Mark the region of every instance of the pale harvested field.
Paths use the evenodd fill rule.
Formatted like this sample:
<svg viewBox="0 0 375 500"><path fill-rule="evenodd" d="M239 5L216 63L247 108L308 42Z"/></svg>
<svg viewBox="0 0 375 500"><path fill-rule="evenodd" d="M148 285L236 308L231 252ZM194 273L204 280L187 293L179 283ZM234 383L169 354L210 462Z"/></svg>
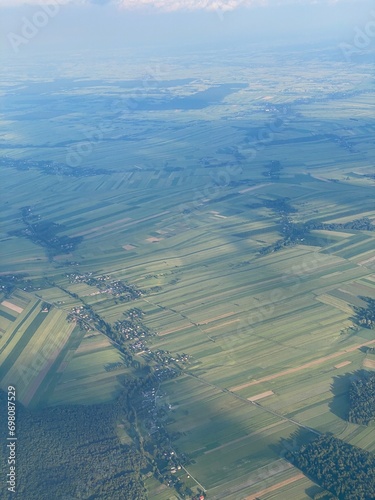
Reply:
<svg viewBox="0 0 375 500"><path fill-rule="evenodd" d="M210 331L218 329L224 327L222 326L227 326L227 325L235 323L240 321L240 319L235 319L218 325L212 326L214 327L206 328L205 327L204 332L210 332Z"/></svg>
<svg viewBox="0 0 375 500"><path fill-rule="evenodd" d="M323 177L318 176L314 175L311 175L311 177L313 177L315 179L325 182L330 183L331 181Z"/></svg>
<svg viewBox="0 0 375 500"><path fill-rule="evenodd" d="M220 491L217 497L215 494L212 498L215 500L220 500L228 498L231 498L231 500L239 500L240 491L244 490L246 488L253 486L257 479L254 480L251 476L247 480L234 486L229 488L224 492L225 496ZM274 472L270 471L269 473L262 475L262 478L269 478L275 475L293 468L291 464L280 459L276 462L278 462L278 467ZM246 497L241 497L241 500L246 500ZM257 473L255 473L255 477L257 477ZM235 498L233 497L234 493L236 496Z"/></svg>
<svg viewBox="0 0 375 500"><path fill-rule="evenodd" d="M18 313L22 313L24 309L8 301L5 300L1 302L1 306L2 305Z"/></svg>
<svg viewBox="0 0 375 500"><path fill-rule="evenodd" d="M374 369L375 369L375 360L365 359L363 362L363 366L367 368Z"/></svg>
<svg viewBox="0 0 375 500"><path fill-rule="evenodd" d="M247 188L246 188L237 192L241 193L240 194L246 193L251 191L259 189L265 186L269 186L273 184L274 183L263 183L265 184L261 184Z"/></svg>
<svg viewBox="0 0 375 500"><path fill-rule="evenodd" d="M349 360L345 361L334 366L334 368L338 369L351 364L351 361L347 361Z"/></svg>
<svg viewBox="0 0 375 500"><path fill-rule="evenodd" d="M375 261L375 256L371 257L371 258L358 262L359 265L365 265L367 264Z"/></svg>
<svg viewBox="0 0 375 500"><path fill-rule="evenodd" d="M281 488L299 480L305 478L304 474L300 473L290 478L280 482L270 487L264 489L252 495L246 497L244 500L261 500L261 496L275 491Z"/></svg>
<svg viewBox="0 0 375 500"><path fill-rule="evenodd" d="M145 241L152 243L162 241L163 239L164 238L153 237L149 237L148 239L147 237Z"/></svg>
<svg viewBox="0 0 375 500"><path fill-rule="evenodd" d="M260 400L269 396L273 395L275 393L271 390L264 392L254 396L247 398L248 400L253 402L256 401Z"/></svg>
<svg viewBox="0 0 375 500"><path fill-rule="evenodd" d="M236 391L264 382L277 379L278 378L295 373L308 368L316 366L323 363L328 360L337 358L349 352L352 352L362 347L372 345L375 343L375 339L371 341L353 346L343 351L337 352L317 359L304 364L298 367L287 369L275 374L272 374L259 379L248 382L231 388L228 390Z"/></svg>
<svg viewBox="0 0 375 500"><path fill-rule="evenodd" d="M190 323L186 325L178 328L174 328L158 333L159 336L162 336L177 332L183 330L192 326Z"/></svg>
<svg viewBox="0 0 375 500"><path fill-rule="evenodd" d="M200 327L201 325L205 325L207 324L227 317L236 314L236 313L232 311L228 313L227 313L217 316L210 318L204 321L199 323Z"/></svg>
<svg viewBox="0 0 375 500"><path fill-rule="evenodd" d="M114 222L92 228L75 234L74 236L86 236L91 233L94 232L102 231L103 229L118 225L131 220L132 219L128 217L123 219L115 221Z"/></svg>

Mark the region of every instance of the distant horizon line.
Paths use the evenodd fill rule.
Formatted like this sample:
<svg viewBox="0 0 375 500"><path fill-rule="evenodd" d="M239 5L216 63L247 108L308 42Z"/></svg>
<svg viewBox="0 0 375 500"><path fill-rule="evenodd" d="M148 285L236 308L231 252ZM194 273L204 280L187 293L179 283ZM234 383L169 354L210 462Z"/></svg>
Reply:
<svg viewBox="0 0 375 500"><path fill-rule="evenodd" d="M5 7L16 8L20 7L63 6L105 7L112 6L120 10L152 12L158 11L163 12L196 12L200 11L222 13L228 12L244 8L248 9L255 8L265 8L294 6L312 6L321 5L336 6L339 4L369 3L369 0L0 0L0 8Z"/></svg>

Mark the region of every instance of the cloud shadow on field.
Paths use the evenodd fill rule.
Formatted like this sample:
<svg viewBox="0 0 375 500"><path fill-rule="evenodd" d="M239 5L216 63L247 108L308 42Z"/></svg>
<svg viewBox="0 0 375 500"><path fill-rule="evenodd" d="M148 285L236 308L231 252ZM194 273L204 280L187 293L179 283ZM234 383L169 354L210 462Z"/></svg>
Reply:
<svg viewBox="0 0 375 500"><path fill-rule="evenodd" d="M348 420L349 409L350 405L349 398L349 392L352 382L358 378L363 378L363 370L359 370L353 373L349 373L335 377L331 386L333 397L329 407L332 412L340 418L346 421Z"/></svg>

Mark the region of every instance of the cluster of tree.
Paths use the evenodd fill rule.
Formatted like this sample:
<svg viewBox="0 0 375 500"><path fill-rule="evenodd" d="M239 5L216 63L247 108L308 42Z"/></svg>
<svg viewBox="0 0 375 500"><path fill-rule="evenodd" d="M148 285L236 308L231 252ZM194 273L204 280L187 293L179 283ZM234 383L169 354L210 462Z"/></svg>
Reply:
<svg viewBox="0 0 375 500"><path fill-rule="evenodd" d="M129 340L144 338L156 335L155 332L150 331L150 329L144 325L142 321L138 317L133 319L119 320L114 324L113 331L113 335L117 340L119 342L123 342Z"/></svg>
<svg viewBox="0 0 375 500"><path fill-rule="evenodd" d="M309 232L304 225L294 223L286 216L281 217L281 231L280 231L284 238L278 240L273 244L263 248L259 251L261 255L265 255L279 250L283 248L303 243Z"/></svg>
<svg viewBox="0 0 375 500"><path fill-rule="evenodd" d="M370 500L375 498L375 455L347 443L328 434L324 434L315 439L308 444L303 446L297 451L288 452L286 457L305 474L310 477L318 484L340 500Z"/></svg>
<svg viewBox="0 0 375 500"><path fill-rule="evenodd" d="M27 279L27 274L17 273L19 274L12 274L0 275L0 291L8 298L14 290L18 287L28 291L34 291L35 288L31 281Z"/></svg>
<svg viewBox="0 0 375 500"><path fill-rule="evenodd" d="M148 364L142 368L140 364L134 357L127 336L130 327L132 334L141 335L142 330L149 331L142 323L144 312L136 307L124 312L125 320L117 322L113 327L89 306L81 300L84 305L73 308L69 316L70 319L75 319L101 331L114 341L123 355L123 364L135 366L139 369L137 378L124 380L124 391L117 401L117 405L122 415L131 424L138 424L132 427L138 434L136 440L139 445L140 452L148 459L155 478L167 485L176 489L182 497L191 496L189 488L171 471L171 464L176 467L182 462L186 463L187 458L180 455L177 462L177 458L170 443L179 436L170 435L166 428L167 421L165 418L170 409L166 404L164 409L157 407L156 393L161 382L179 376L181 369L177 363L187 363L190 357L185 353L173 355L167 351L157 350L153 352L148 347L144 358ZM117 366L110 366L109 370L117 368ZM165 456L169 457L167 463ZM169 366L172 362L174 367Z"/></svg>
<svg viewBox="0 0 375 500"><path fill-rule="evenodd" d="M264 200L263 203L264 206L272 210L276 213L283 216L289 214L293 213L297 213L297 209L291 205L288 198L282 197L284 198L279 198L275 200Z"/></svg>
<svg viewBox="0 0 375 500"><path fill-rule="evenodd" d="M297 209L291 205L288 198L281 198L274 200L263 200L263 206L270 209L280 216L280 232L283 238L268 246L261 249L259 254L265 255L279 250L283 248L304 242L310 234L310 230L326 230L330 231L347 230L358 230L375 231L375 226L369 218L365 217L344 223L324 223L316 221L309 221L305 223L295 223L290 219L289 215L297 212ZM259 206L255 204L254 208Z"/></svg>
<svg viewBox="0 0 375 500"><path fill-rule="evenodd" d="M173 354L169 351L159 349L152 351L148 349L145 355L145 360L152 360L158 364L165 367L170 364L183 363L187 363L191 357L187 353L178 354L180 353Z"/></svg>
<svg viewBox="0 0 375 500"><path fill-rule="evenodd" d="M375 300L369 297L365 297L361 296L360 298L367 303L367 307L361 307L355 306L353 307L355 314L353 319L355 323L361 326L371 329L375 329Z"/></svg>
<svg viewBox="0 0 375 500"><path fill-rule="evenodd" d="M133 499L142 500L147 498L146 491L141 476L148 468L147 458L134 446L120 445L115 430L116 422L121 415L120 405L114 404L83 406L64 406L49 408L37 411L29 411L18 404L17 419L17 434L19 446L17 457L17 472L16 493L9 493L9 499L48 500L52 498L68 500L79 499L109 499L114 500ZM6 461L2 460L2 477L6 477ZM1 406L6 406L5 394L1 393ZM8 498L3 487L4 500ZM6 457L7 451L2 449Z"/></svg>
<svg viewBox="0 0 375 500"><path fill-rule="evenodd" d="M75 273L67 274L70 284L83 283L95 287L103 293L107 293L119 298L120 302L127 302L140 297L145 292L139 289L134 285L125 283L122 281L113 279L107 275L94 276L92 272L82 274L77 270Z"/></svg>
<svg viewBox="0 0 375 500"><path fill-rule="evenodd" d="M0 166L16 168L18 171L37 170L44 174L53 175L65 176L78 178L90 176L103 175L109 175L115 172L114 171L90 167L83 167L77 168L69 166L65 164L52 161L44 160L39 161L35 160L30 160L24 159L20 160L4 157L0 158Z"/></svg>
<svg viewBox="0 0 375 500"><path fill-rule="evenodd" d="M130 422L136 421L140 424L137 427L139 434L139 441L145 454L149 457L153 472L155 478L165 484L176 489L183 498L192 496L192 492L175 473L177 470L181 469L181 465L187 465L188 461L188 457L181 453L177 454L172 445L173 440L179 437L180 433L170 434L167 430L166 425L168 421L167 415L170 410L167 405L158 405L156 396L160 386L160 382L151 370L148 375L142 379L138 378L126 383L126 403L122 406L127 409L127 417Z"/></svg>
<svg viewBox="0 0 375 500"><path fill-rule="evenodd" d="M306 228L310 230L327 230L331 231L348 230L360 230L373 231L375 230L375 226L368 217L364 217L359 219L354 219L353 221L349 221L345 223L324 223L316 221L310 221L305 224Z"/></svg>
<svg viewBox="0 0 375 500"><path fill-rule="evenodd" d="M115 362L113 363L107 363L104 367L107 372L111 372L122 368L124 367L124 363L120 362Z"/></svg>
<svg viewBox="0 0 375 500"><path fill-rule="evenodd" d="M283 167L280 162L280 161L273 160L267 165L266 166L266 170L261 174L266 177L270 177L272 179L279 179L281 170L283 169Z"/></svg>
<svg viewBox="0 0 375 500"><path fill-rule="evenodd" d="M82 241L83 237L70 237L66 235L58 236L57 233L65 228L64 227L51 221L40 220L40 216L34 215L30 207L22 207L21 212L22 220L26 227L23 229L11 231L8 234L12 236L24 237L30 240L34 243L45 248L48 256L51 260L55 255L60 254L69 253L75 250Z"/></svg>
<svg viewBox="0 0 375 500"><path fill-rule="evenodd" d="M369 425L375 418L375 372L361 371L354 379L351 384L349 391L349 408L348 421L362 425Z"/></svg>
<svg viewBox="0 0 375 500"><path fill-rule="evenodd" d="M280 232L283 237L271 245L265 247L260 250L260 255L265 255L279 250L286 247L296 245L294 244L302 243L309 232L309 229L303 224L294 223L289 217L290 214L299 212L298 210L289 203L289 198L279 198L275 200L263 200L263 206L270 209L278 215L280 216Z"/></svg>
<svg viewBox="0 0 375 500"><path fill-rule="evenodd" d="M123 312L123 315L127 318L133 321L140 321L142 317L143 318L145 313L140 309L135 307Z"/></svg>
<svg viewBox="0 0 375 500"><path fill-rule="evenodd" d="M120 351L123 355L123 361L126 366L132 366L136 368L139 366L139 362L133 358L132 354L124 343L120 342L116 332L109 323L105 321L102 317L95 312L92 307L82 302L85 305L73 307L67 317L67 322L75 321L80 328L85 331L95 330L96 329L114 341ZM78 296L74 297L78 299Z"/></svg>

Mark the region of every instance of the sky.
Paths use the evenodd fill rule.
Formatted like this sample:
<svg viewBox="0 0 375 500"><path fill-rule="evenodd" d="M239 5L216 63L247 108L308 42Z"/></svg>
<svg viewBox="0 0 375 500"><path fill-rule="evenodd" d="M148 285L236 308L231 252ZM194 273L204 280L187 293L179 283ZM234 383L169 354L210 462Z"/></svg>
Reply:
<svg viewBox="0 0 375 500"><path fill-rule="evenodd" d="M330 39L351 43L357 28L363 29L371 22L375 22L375 4L367 0L0 0L0 55L11 55L26 54L46 50L72 50L76 49L103 50L115 48L135 49L151 47L170 48L199 46L206 47L239 45L248 42L275 42L279 40L303 41Z"/></svg>

